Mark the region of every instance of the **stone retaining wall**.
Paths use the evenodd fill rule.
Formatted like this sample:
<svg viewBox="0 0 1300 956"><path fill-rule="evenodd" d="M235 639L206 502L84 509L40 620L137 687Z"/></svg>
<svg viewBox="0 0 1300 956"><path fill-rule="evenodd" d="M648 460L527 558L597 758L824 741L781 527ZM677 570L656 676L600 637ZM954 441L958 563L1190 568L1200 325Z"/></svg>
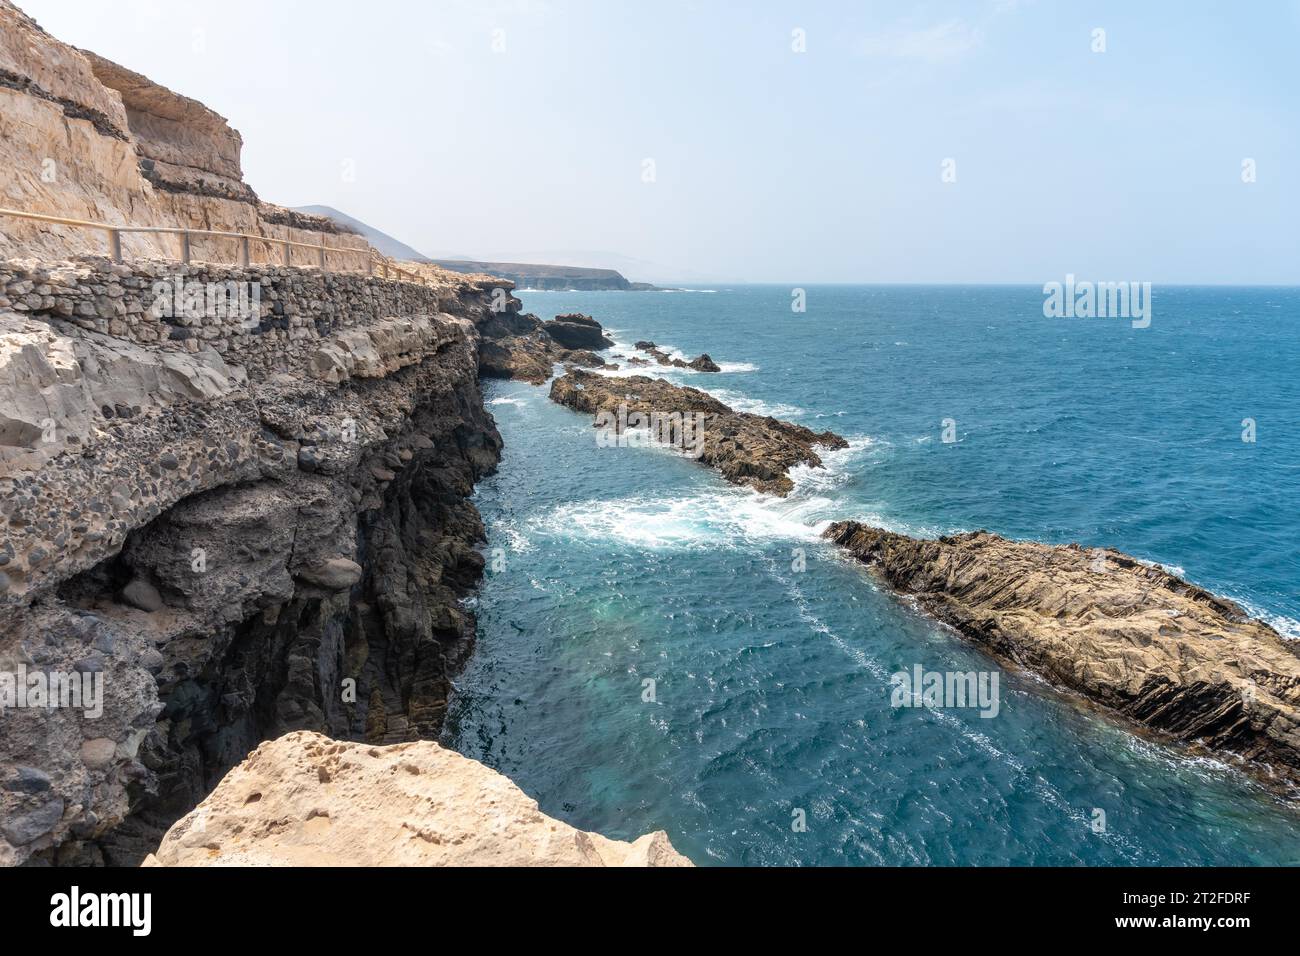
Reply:
<svg viewBox="0 0 1300 956"><path fill-rule="evenodd" d="M10 309L34 318L61 318L85 328L136 343L192 352L211 347L230 363L245 366L251 379L270 372L299 370L324 337L395 316L432 315L445 311L462 294L481 291L473 281L426 286L359 274L324 272L294 267L259 265L246 267L154 261L117 264L102 258L86 257L67 263L41 263L34 260L0 260L0 311ZM200 305L193 314L173 315L159 305L160 296L175 306L174 289L189 289L223 285L246 282L245 290L257 288L257 315L227 314Z"/></svg>

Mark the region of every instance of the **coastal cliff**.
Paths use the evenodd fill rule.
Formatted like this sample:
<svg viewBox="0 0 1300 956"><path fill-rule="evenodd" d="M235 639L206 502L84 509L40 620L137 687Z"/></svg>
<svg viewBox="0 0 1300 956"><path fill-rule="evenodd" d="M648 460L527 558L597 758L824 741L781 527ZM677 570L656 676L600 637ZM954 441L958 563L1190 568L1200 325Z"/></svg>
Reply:
<svg viewBox="0 0 1300 956"><path fill-rule="evenodd" d="M1300 781L1300 654L1268 625L1249 618L1241 608L1158 568L1112 550L1012 541L984 531L924 541L847 520L831 525L825 536L878 573L894 589L915 598L921 607L996 657L1043 676L1131 720L1210 751L1244 758L1253 769L1294 783Z"/></svg>
<svg viewBox="0 0 1300 956"><path fill-rule="evenodd" d="M438 736L455 672L472 649L476 620L465 600L482 574L484 528L469 495L500 459L501 439L482 399L478 376L492 371L482 343L541 327L520 315L509 281L421 266L422 285L365 275L370 247L328 221L262 203L241 178L239 134L208 108L102 58L60 43L8 2L0 0L0 163L7 169L0 204L45 214L121 223L239 231L354 248L329 259L333 273L294 265L227 266L238 254L227 240L194 240L191 264L181 264L176 236L124 235L122 264L106 260L98 232L0 217L0 829L0 864L136 864L259 744L301 729L376 746ZM446 793L471 805L497 775L459 765ZM481 854L509 857L495 830L475 844ZM584 360L541 333L547 356ZM433 749L430 767L450 766Z"/></svg>
<svg viewBox="0 0 1300 956"><path fill-rule="evenodd" d="M240 134L214 111L111 61L60 42L7 0L0 3L0 206L68 218L113 223L237 232L356 250L330 253L330 266L339 269L364 269L369 247L361 237L342 232L332 220L264 203L242 179ZM47 259L106 252L102 231L0 217L0 257L37 256ZM180 257L180 236L130 232L121 237L126 257ZM195 260L233 261L238 253L233 239L194 236L191 253ZM294 250L292 264L311 264L312 250Z"/></svg>
<svg viewBox="0 0 1300 956"><path fill-rule="evenodd" d="M0 579L0 657L7 671L102 675L102 714L90 720L78 709L7 710L0 754L4 863L36 856L61 862L138 863L167 829L260 741L299 728L380 743L437 735L455 669L472 647L475 620L460 602L482 572L482 524L469 498L474 482L494 468L502 444L478 390L478 322L489 314L489 291L471 282L437 288L292 269L234 270L188 268L189 279L256 281L263 295L261 318L198 326L157 317L140 307L158 276L175 274L176 263L118 265L85 262L0 276L11 299L28 285L50 289L36 308L0 316L0 381L8 433L0 497L5 539ZM123 317L69 319L100 289Z"/></svg>

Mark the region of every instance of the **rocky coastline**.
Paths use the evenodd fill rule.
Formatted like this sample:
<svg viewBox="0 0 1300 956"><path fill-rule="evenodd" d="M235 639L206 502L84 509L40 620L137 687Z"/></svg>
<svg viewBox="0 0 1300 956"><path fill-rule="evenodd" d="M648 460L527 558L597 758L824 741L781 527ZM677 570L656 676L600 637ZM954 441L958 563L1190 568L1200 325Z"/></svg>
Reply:
<svg viewBox="0 0 1300 956"><path fill-rule="evenodd" d="M824 535L878 575L891 589L914 598L920 607L999 660L1033 672L1102 706L1109 712L1199 750L1238 760L1259 776L1291 787L1300 782L1300 652L1263 622L1250 618L1241 608L1163 570L1116 551L1008 540L985 530L924 541L846 520L832 525Z"/></svg>
<svg viewBox="0 0 1300 956"><path fill-rule="evenodd" d="M696 456L704 464L715 467L728 482L785 498L795 487L788 471L798 465L819 466L823 463L816 449L832 450L848 447L845 439L831 431L817 433L805 427L773 418L735 411L721 401L701 391L644 376L613 378L575 368L552 382L550 393L551 400L584 413L638 413L648 417L658 414L697 416L697 435L701 445Z"/></svg>
<svg viewBox="0 0 1300 956"><path fill-rule="evenodd" d="M230 266L218 240L196 239L189 265L161 234L130 234L121 264L103 259L101 236L17 222L0 235L0 674L49 674L101 695L79 707L7 705L0 714L0 865L415 864L683 865L662 831L624 844L553 821L503 776L436 745L455 674L472 650L477 625L468 599L484 573L484 526L470 496L501 458L503 441L483 400L481 379L504 378L549 386L549 399L583 414L694 415L699 423L699 460L734 485L785 498L796 487L790 472L848 444L841 435L735 410L703 391L650 377L598 375L620 368L599 355L615 345L594 317L573 313L545 321L524 312L510 280L411 263L426 285L364 275L370 247L328 220L265 204L241 178L241 136L213 111L102 58L61 44L5 0L0 0L0 150L25 208L77 218L211 229L332 244L336 273L291 264ZM1300 781L1300 659L1294 646L1229 602L1119 552L1014 542L983 531L925 542L844 520L825 532L833 543L997 659L1031 671L1138 725L1292 783ZM158 309L160 285L258 289L248 311ZM626 365L720 372L708 353L688 361L641 340ZM23 157L59 155L65 174L47 181Z"/></svg>

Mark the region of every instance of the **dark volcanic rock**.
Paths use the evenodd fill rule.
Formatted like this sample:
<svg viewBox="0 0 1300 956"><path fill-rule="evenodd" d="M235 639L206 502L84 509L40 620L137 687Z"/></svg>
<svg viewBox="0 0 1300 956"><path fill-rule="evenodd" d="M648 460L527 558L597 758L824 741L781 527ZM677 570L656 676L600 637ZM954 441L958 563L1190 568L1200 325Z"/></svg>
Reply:
<svg viewBox="0 0 1300 956"><path fill-rule="evenodd" d="M21 659L46 672L102 675L102 714L92 718L75 708L5 710L0 748L0 863L137 863L156 848L163 833L262 741L299 729L378 744L439 736L454 674L474 644L474 615L461 603L482 573L483 524L470 498L476 481L494 469L502 443L479 390L479 325L498 317L504 331L529 328L528 317L493 314L491 290L462 285L445 293L440 314L428 315L415 304L397 320L352 308L349 327L318 341L346 360L346 374L313 375L328 364L296 360L277 342L277 365L211 376L176 352L165 352L175 377L186 371L184 398L150 391L150 404L90 433L86 443L27 459L0 480L0 521L7 543L18 539L15 517L34 508L37 487L52 514L84 533L75 546L60 547L62 533L15 551L1 544L6 573L24 589L0 594L0 670ZM149 350L106 335L89 341L52 326L103 366L111 354L117 391L161 378L137 373ZM5 408L41 398L42 382L19 376L9 381ZM24 333L40 345L44 330Z"/></svg>
<svg viewBox="0 0 1300 956"><path fill-rule="evenodd" d="M586 349L599 350L612 347L615 342L604 335L600 323L588 316L578 313L559 315L552 321L544 323L545 331L560 345L569 349Z"/></svg>
<svg viewBox="0 0 1300 956"><path fill-rule="evenodd" d="M1300 654L1263 622L1249 619L1239 607L1162 570L1115 551L1014 541L983 531L924 541L847 521L832 525L825 535L878 572L891 587L916 598L920 606L998 658L1022 666L1082 694L1125 717L1199 746L1244 757L1258 770L1300 782Z"/></svg>
<svg viewBox="0 0 1300 956"><path fill-rule="evenodd" d="M634 348L651 356L659 365L680 368L689 368L705 372L719 372L720 368L706 352L689 362L681 359L672 357L662 350L658 348L653 341L641 340L634 344ZM633 360L640 364L650 364L642 360Z"/></svg>
<svg viewBox="0 0 1300 956"><path fill-rule="evenodd" d="M833 449L847 447L847 441L831 431L816 433L805 427L773 418L737 412L702 391L643 376L611 378L576 369L553 381L550 394L552 400L587 413L626 411L646 415L699 414L699 460L718 469L727 481L785 497L794 486L787 472L796 465L821 466L815 446Z"/></svg>

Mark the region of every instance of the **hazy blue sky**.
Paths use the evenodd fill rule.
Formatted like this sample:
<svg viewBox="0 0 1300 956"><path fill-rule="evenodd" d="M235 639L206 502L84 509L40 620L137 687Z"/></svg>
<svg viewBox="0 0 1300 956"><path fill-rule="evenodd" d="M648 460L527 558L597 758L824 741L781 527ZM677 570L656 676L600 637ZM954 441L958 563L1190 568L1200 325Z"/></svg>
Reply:
<svg viewBox="0 0 1300 956"><path fill-rule="evenodd" d="M429 2L301 0L16 0L49 31L207 103L243 133L245 178L268 202L333 205L431 254L609 263L637 278L772 281L1019 281L1042 283L1068 273L1101 281L1300 282L1300 0L1236 2L1055 2L1048 0L757 3L540 0ZM1241 182L1246 158L1256 161L1257 182ZM794 29L806 30L806 53L791 49ZM955 159L956 182L942 182L942 162ZM1093 52L1095 28L1105 29L1105 53ZM642 181L645 159L654 159L656 181Z"/></svg>

